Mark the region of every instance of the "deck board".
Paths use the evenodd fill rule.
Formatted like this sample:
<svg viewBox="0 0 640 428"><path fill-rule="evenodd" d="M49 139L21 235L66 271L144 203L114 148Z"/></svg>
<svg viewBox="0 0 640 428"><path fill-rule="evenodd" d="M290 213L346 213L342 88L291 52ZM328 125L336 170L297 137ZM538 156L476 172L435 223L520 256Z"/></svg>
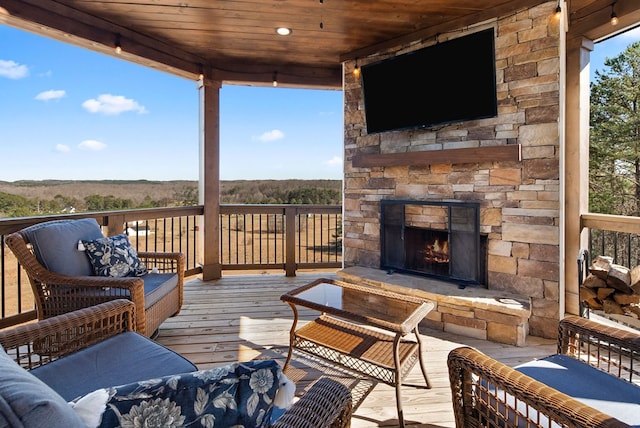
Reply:
<svg viewBox="0 0 640 428"><path fill-rule="evenodd" d="M334 273L306 273L290 279L280 274L252 275L230 275L216 281L205 282L195 277L185 283L185 300L180 314L162 324L157 341L185 356L200 368L205 369L243 360L275 358L283 365L287 354L292 315L290 307L279 299L282 294L321 277L337 279ZM449 351L459 346L471 346L511 366L555 352L555 342L530 336L525 347L515 347L434 330L422 328L421 333L425 346L425 360L432 389L404 386L402 390L406 425L418 427L454 427L446 359ZM364 427L398 426L394 388L325 363L320 360L296 353L287 374L297 385L297 395L301 395L311 382L323 375L334 377L348 385L353 392L355 411L351 426L355 428ZM407 384L424 385L424 380L417 364L405 380ZM299 325L314 318L317 312L301 309Z"/></svg>

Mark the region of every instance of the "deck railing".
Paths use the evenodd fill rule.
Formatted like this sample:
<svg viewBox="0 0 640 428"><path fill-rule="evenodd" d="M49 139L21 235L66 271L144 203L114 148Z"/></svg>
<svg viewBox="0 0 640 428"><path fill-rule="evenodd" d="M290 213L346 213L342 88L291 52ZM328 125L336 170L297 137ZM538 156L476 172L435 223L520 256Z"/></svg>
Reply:
<svg viewBox="0 0 640 428"><path fill-rule="evenodd" d="M222 205L220 217L220 263L223 270L250 270L283 269L287 275L295 275L296 269L319 268L340 268L342 259L342 210L341 206L297 205ZM126 231L134 247L139 251L180 251L186 255L186 276L202 273L199 226L203 212L203 206L183 207L114 211L51 216L0 219L0 328L31 320L36 318L32 292L25 273L20 269L16 259L4 243L5 236L28 226L46 221L64 219L95 218L109 236Z"/></svg>
<svg viewBox="0 0 640 428"><path fill-rule="evenodd" d="M615 215L594 214L590 214L581 215L581 223L582 227L588 229L589 239L588 251L590 260L600 255L613 257L615 263L632 268L640 264L640 217L619 216Z"/></svg>

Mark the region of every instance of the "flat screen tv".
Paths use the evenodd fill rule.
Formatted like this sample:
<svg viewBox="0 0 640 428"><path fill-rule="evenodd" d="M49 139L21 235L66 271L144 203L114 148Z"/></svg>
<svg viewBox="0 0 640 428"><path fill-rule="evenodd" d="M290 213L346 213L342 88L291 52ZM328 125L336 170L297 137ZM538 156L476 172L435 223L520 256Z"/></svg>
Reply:
<svg viewBox="0 0 640 428"><path fill-rule="evenodd" d="M491 28L415 51L361 67L361 72L367 132L372 133L403 129L418 128L497 116L497 108L494 30Z"/></svg>

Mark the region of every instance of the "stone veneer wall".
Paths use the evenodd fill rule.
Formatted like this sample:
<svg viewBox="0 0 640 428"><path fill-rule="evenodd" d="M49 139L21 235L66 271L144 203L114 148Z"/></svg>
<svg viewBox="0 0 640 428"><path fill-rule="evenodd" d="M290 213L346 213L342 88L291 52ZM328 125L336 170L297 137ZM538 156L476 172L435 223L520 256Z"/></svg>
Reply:
<svg viewBox="0 0 640 428"><path fill-rule="evenodd" d="M380 199L478 200L481 204L481 232L488 234L488 289L507 291L530 297L532 314L529 323L529 333L536 336L556 338L559 315L559 187L559 105L560 47L559 24L552 18L557 2L547 3L484 23L481 28L494 26L496 35L496 64L498 103L498 117L424 129L399 131L367 135L360 80L352 76L353 62L345 65L345 105L344 266L378 267L380 260ZM483 147L520 143L522 152L522 161L356 168L350 162L355 154L389 153ZM375 58L359 59L359 65L424 47L435 42L431 40L402 47Z"/></svg>

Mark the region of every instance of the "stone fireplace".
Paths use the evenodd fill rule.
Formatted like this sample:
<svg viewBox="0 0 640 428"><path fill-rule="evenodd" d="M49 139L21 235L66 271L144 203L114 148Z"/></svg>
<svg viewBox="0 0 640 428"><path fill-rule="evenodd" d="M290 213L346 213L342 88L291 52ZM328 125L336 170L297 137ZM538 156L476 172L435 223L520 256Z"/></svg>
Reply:
<svg viewBox="0 0 640 428"><path fill-rule="evenodd" d="M445 201L428 201L388 200L381 200L381 256L380 267L389 272L400 272L437 278L455 283L460 286L475 285L486 286L486 235L481 236L480 229L479 204L475 202Z"/></svg>
<svg viewBox="0 0 640 428"><path fill-rule="evenodd" d="M340 273L345 279L420 295L437 303L437 308L426 318L429 327L505 343L522 344L528 335L555 338L561 311L560 255L562 207L560 173L560 124L561 47L559 27L552 15L558 3L550 1L438 36L440 40L493 26L495 30L495 47L498 111L496 117L443 125L436 127L367 134L361 81L351 73L356 61L346 61L344 68L344 106L345 134L343 250L344 269ZM407 265L405 244L388 244L389 232L383 232L382 222L399 214L392 209L383 214L387 201L412 201L412 209L431 207L444 201L478 204L480 242L479 258L486 254L486 264L475 271L459 271L453 261ZM411 220L404 227L404 236L410 246L416 236L438 239L438 246L447 235L450 258L451 248L458 245L449 235L451 226L442 226L444 215L433 223ZM438 41L424 38L358 60L359 66L395 55L407 53ZM440 275L452 271L472 283L482 284L460 289L457 284L441 280ZM383 253L391 254L381 265L394 268L394 273L380 267ZM434 260L444 252L438 250L431 256ZM429 275L415 275L423 270L430 270ZM419 102L439 102L435 99L426 99Z"/></svg>

